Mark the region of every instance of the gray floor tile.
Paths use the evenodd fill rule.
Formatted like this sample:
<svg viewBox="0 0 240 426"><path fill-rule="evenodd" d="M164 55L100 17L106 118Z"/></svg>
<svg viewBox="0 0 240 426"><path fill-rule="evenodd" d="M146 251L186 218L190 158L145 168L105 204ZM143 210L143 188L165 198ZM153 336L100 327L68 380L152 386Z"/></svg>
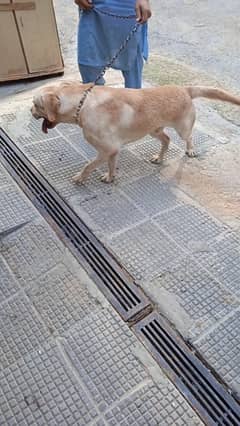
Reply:
<svg viewBox="0 0 240 426"><path fill-rule="evenodd" d="M90 160L91 159L97 156L97 152L94 147L89 144L84 138L83 134L79 132L77 133L75 133L68 136L68 140L76 147L76 149L80 150L80 151L84 157Z"/></svg>
<svg viewBox="0 0 240 426"><path fill-rule="evenodd" d="M107 184L101 181L102 176L107 172L107 165L105 164L97 169L91 173L89 177L83 182L85 183L80 185L76 185L74 186L78 189L79 195L79 197L84 199L85 198L85 194L90 193L95 193L99 192L101 193L108 192L108 193L112 191L118 184L117 180L110 184ZM77 172L81 171L82 167L87 164L87 160L85 160L85 161L78 170Z"/></svg>
<svg viewBox="0 0 240 426"><path fill-rule="evenodd" d="M155 166L148 162L136 156L126 149L122 149L120 153L118 163L116 176L115 180L115 185L121 185L129 181L136 179L137 177L146 176L153 173L159 173ZM94 172L90 175L88 179L84 182L85 186L95 191L99 189L103 191L109 187L113 186L114 184L106 184L100 181L102 176L106 173L107 169L107 164L100 167ZM86 165L86 159L84 163Z"/></svg>
<svg viewBox="0 0 240 426"><path fill-rule="evenodd" d="M154 155L159 153L161 147L161 143L156 139L155 139L150 136L146 136L145 138L131 144L127 145L127 149L131 152L140 157L150 162L150 161L153 156ZM164 160L169 160L177 158L182 156L183 154L179 148L174 144L170 143L168 151L164 156ZM161 165L155 165L155 168L160 170L161 169Z"/></svg>
<svg viewBox="0 0 240 426"><path fill-rule="evenodd" d="M88 160L81 155L80 149L78 153L68 142L59 138L53 140L28 146L24 149L41 167L45 171L50 182L64 198L68 199L76 195L84 199L91 194L98 192L109 192L110 188L121 185L139 176L151 174L156 168L128 152L126 156L126 150L123 150L120 155L119 166L115 183L109 185L102 182L101 177L107 172L107 166L106 164L94 171L84 183L84 185L77 185L72 182L72 177L79 172L86 165Z"/></svg>
<svg viewBox="0 0 240 426"><path fill-rule="evenodd" d="M88 185L77 185L72 181L72 177L80 171L79 166L75 166L63 171L62 169L61 174L57 173L52 177L51 182L54 187L59 194L66 200L71 204L71 199L75 200L75 198L82 200L88 199L96 196ZM60 179L58 178L60 174Z"/></svg>
<svg viewBox="0 0 240 426"><path fill-rule="evenodd" d="M57 171L53 173L51 171L51 183L61 195L63 197L71 203L72 199L75 206L75 200L80 203L88 200L93 198L100 199L102 194L115 192L117 186L119 186L117 182L111 184L107 184L101 181L101 177L104 175L107 170L104 166L93 172L89 178L82 184L78 185L73 182L72 178L75 174L79 173L84 166L88 162L86 160L80 164L76 164L66 169L62 169Z"/></svg>
<svg viewBox="0 0 240 426"><path fill-rule="evenodd" d="M74 269L72 264L68 265L66 260L66 264L59 264L46 274L38 278L31 289L27 289L27 293L31 301L41 316L49 330L53 332L57 330L57 332L62 333L67 330L96 308L97 304L93 297L88 292L81 275L81 269L79 270Z"/></svg>
<svg viewBox="0 0 240 426"><path fill-rule="evenodd" d="M147 215L152 216L165 210L176 206L178 202L176 195L173 193L172 188L169 184L161 180L160 176L150 175L151 176L144 177L123 186L122 191L138 206L144 211Z"/></svg>
<svg viewBox="0 0 240 426"><path fill-rule="evenodd" d="M29 285L35 282L36 278L42 275L58 263L65 252L65 248L57 238L52 230L44 221L40 221L28 225L3 239L1 243L1 252L18 281L22 286Z"/></svg>
<svg viewBox="0 0 240 426"><path fill-rule="evenodd" d="M88 161L78 152L63 138L59 137L52 140L34 144L25 148L26 153L31 156L34 161L38 163L47 178L52 185L64 198L69 199L71 196L78 195L80 190L81 190L79 186L72 182L73 176L79 172Z"/></svg>
<svg viewBox="0 0 240 426"><path fill-rule="evenodd" d="M122 184L126 182L134 179L138 177L146 176L153 173L159 173L156 167L149 162L138 157L126 149L123 149L120 154L118 163L117 178Z"/></svg>
<svg viewBox="0 0 240 426"><path fill-rule="evenodd" d="M164 230L169 233L176 242L183 247L191 250L204 245L207 242L215 238L227 229L227 227L216 221L210 216L208 214L193 206L188 204L183 204L172 211L162 214L153 220Z"/></svg>
<svg viewBox="0 0 240 426"><path fill-rule="evenodd" d="M61 123L56 126L58 127L56 127L59 133L66 137L73 134L77 133L82 134L82 131L80 127L75 124L73 124Z"/></svg>
<svg viewBox="0 0 240 426"><path fill-rule="evenodd" d="M146 385L119 403L113 409L108 411L105 416L109 426L147 426L171 426L175 425L182 426L186 426L203 425L203 423L177 390L167 379L165 382L163 378L163 382L161 385L157 386L153 384Z"/></svg>
<svg viewBox="0 0 240 426"><path fill-rule="evenodd" d="M153 224L150 222L141 224L113 238L109 244L113 251L121 260L133 275L136 278L141 280L150 279L167 270L178 258L182 256L182 251L173 242L169 240L167 236Z"/></svg>
<svg viewBox="0 0 240 426"><path fill-rule="evenodd" d="M0 304L20 290L20 288L17 282L17 281L11 272L7 264L2 256L0 256Z"/></svg>
<svg viewBox="0 0 240 426"><path fill-rule="evenodd" d="M21 426L45 425L52 426L72 426L74 425L85 426L93 422L97 415L96 411L81 385L77 381L67 369L64 363L60 357L56 348L47 346L45 348L33 353L29 354L8 368L0 372L0 425Z"/></svg>
<svg viewBox="0 0 240 426"><path fill-rule="evenodd" d="M11 300L6 302L1 306L0 319L0 369L8 366L24 355L34 350L42 345L50 336L45 326L38 318L28 299L23 295L14 296Z"/></svg>
<svg viewBox="0 0 240 426"><path fill-rule="evenodd" d="M236 311L235 314L223 322L206 337L196 342L195 346L206 360L218 373L229 386L238 393L238 397L240 397L240 332L239 334L240 326L240 311Z"/></svg>
<svg viewBox="0 0 240 426"><path fill-rule="evenodd" d="M86 186L82 185L76 185L72 180L73 176L80 172L83 167L86 163L83 161L78 163L78 162L67 167L57 168L59 169L53 169L48 172L48 179L51 184L60 195L67 200L73 196L76 196L80 194L87 194L92 193L86 184Z"/></svg>
<svg viewBox="0 0 240 426"><path fill-rule="evenodd" d="M13 122L16 118L16 114L12 113L5 113L7 114L2 114L0 115L0 119L1 127L2 125L4 129L8 127L9 124Z"/></svg>
<svg viewBox="0 0 240 426"><path fill-rule="evenodd" d="M16 142L21 145L31 144L35 142L42 141L56 137L59 135L55 128L54 129L50 129L46 135L42 130L42 120L37 120L33 118L32 117L27 125L28 126L23 126L23 130L22 134L19 134L19 129L18 131L18 135L15 139L14 135L11 136L16 140Z"/></svg>
<svg viewBox="0 0 240 426"><path fill-rule="evenodd" d="M84 183L79 185L74 183L72 180L73 176L80 172L83 167L87 164L87 160L85 159L68 166L69 167L63 167L56 170L53 169L48 172L49 181L54 187L60 195L70 202L72 198L75 199L75 197L81 202L89 199L101 197L101 194L106 193L110 193L115 192L116 188L120 186L120 182L116 179L115 183L107 184L101 181L101 177L105 174L107 170L107 166L105 165L94 171Z"/></svg>
<svg viewBox="0 0 240 426"><path fill-rule="evenodd" d="M127 392L147 377L147 373L141 364L132 353L132 347L137 340L129 329L116 314L105 310L100 311L96 314L90 315L86 319L79 322L75 330L71 332L66 342L65 349L75 366L88 389L93 399L97 404L101 412L105 411L111 404L115 402Z"/></svg>
<svg viewBox="0 0 240 426"><path fill-rule="evenodd" d="M233 235L228 235L215 243L216 244L209 244L205 251L201 251L198 253L196 253L196 257L201 264L206 268L227 288L236 294L240 295L240 239L236 235L232 234Z"/></svg>
<svg viewBox="0 0 240 426"><path fill-rule="evenodd" d="M216 143L214 139L210 136L208 134L204 133L196 128L194 128L193 131L193 141L196 153L196 154L200 156L206 152L213 147ZM183 153L185 152L185 143L179 136L175 131L174 129L166 129L166 133L168 134L171 139L172 142L179 148L180 148Z"/></svg>
<svg viewBox="0 0 240 426"><path fill-rule="evenodd" d="M110 191L109 193L102 193L97 196L97 198L93 197L82 201L77 199L77 198L73 201L75 210L85 221L92 230L99 235L109 236L109 235L122 230L143 220L145 216L127 198L119 192Z"/></svg>
<svg viewBox="0 0 240 426"><path fill-rule="evenodd" d="M28 221L34 218L37 214L35 209L28 199L20 192L13 186L8 186L0 189L0 207L1 205L0 214L0 233L9 229L14 226L19 225Z"/></svg>
<svg viewBox="0 0 240 426"><path fill-rule="evenodd" d="M25 147L25 152L33 158L47 173L51 177L53 173L58 170L65 169L74 165L78 164L82 164L85 160L80 153L75 150L64 138L59 137L48 141L41 142Z"/></svg>
<svg viewBox="0 0 240 426"><path fill-rule="evenodd" d="M160 310L169 310L169 320L174 320L171 316L172 312L178 312L178 304L182 307L189 319L188 325L189 329L189 336L195 338L199 335L204 332L218 321L240 306L240 299L237 299L233 294L226 290L202 268L197 263L191 261L182 262L171 270L157 278L147 286L150 293L153 292L154 296L153 298L156 303L159 301ZM166 299L161 295L164 289L163 295L169 295L172 301L172 305L166 306ZM156 294L158 294L158 300L156 300ZM180 318L181 320L181 312L179 312Z"/></svg>
<svg viewBox="0 0 240 426"><path fill-rule="evenodd" d="M107 426L107 423L102 419L100 419L96 421L93 426Z"/></svg>
<svg viewBox="0 0 240 426"><path fill-rule="evenodd" d="M130 151L139 156L147 160L150 160L152 156L156 154L160 151L161 143L157 139L151 137L149 135L139 141L132 143L127 146ZM185 143L178 135L173 129L167 128L164 130L171 140L168 151L164 156L164 160L169 160L176 159L182 157L185 153ZM197 129L194 129L193 136L193 140L195 148L197 155L201 156L210 149L214 146L215 142L210 136L202 132ZM161 171L161 166L157 166Z"/></svg>

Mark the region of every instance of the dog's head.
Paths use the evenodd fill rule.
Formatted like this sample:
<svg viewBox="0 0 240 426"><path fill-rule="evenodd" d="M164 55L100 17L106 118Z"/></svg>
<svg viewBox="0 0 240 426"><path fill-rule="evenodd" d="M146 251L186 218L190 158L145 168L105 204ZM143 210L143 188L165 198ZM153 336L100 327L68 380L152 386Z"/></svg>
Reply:
<svg viewBox="0 0 240 426"><path fill-rule="evenodd" d="M43 118L42 129L43 133L48 133L48 129L52 129L54 127L58 124L58 114L60 107L60 99L56 92L50 89L41 90L38 95L34 96L33 101L33 105L31 109L31 112L34 118L38 119Z"/></svg>

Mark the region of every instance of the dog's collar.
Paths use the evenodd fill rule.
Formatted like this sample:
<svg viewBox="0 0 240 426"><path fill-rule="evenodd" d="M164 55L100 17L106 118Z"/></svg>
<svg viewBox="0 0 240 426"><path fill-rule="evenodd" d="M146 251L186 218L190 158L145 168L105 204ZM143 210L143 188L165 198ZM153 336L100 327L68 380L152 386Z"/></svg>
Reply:
<svg viewBox="0 0 240 426"><path fill-rule="evenodd" d="M83 92L83 95L79 102L75 115L75 120L77 124L79 120L79 117L80 111L86 99L88 94L90 93L94 86L94 84L91 86Z"/></svg>

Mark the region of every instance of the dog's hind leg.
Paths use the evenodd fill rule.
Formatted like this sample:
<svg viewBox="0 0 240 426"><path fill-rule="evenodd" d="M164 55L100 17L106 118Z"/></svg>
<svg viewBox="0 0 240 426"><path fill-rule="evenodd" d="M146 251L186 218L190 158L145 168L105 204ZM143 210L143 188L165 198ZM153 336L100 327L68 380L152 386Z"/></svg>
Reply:
<svg viewBox="0 0 240 426"><path fill-rule="evenodd" d="M81 171L72 178L73 182L78 184L83 183L84 180L86 180L90 173L95 170L95 169L106 161L107 161L107 158L106 153L101 153L103 152L99 153L98 153L97 157L86 165Z"/></svg>
<svg viewBox="0 0 240 426"><path fill-rule="evenodd" d="M151 136L156 138L161 141L161 148L160 152L156 154L151 158L151 162L157 164L161 163L163 160L164 156L167 151L169 146L170 140L169 136L165 133L164 134L163 128L158 128L158 129L150 134Z"/></svg>
<svg viewBox="0 0 240 426"><path fill-rule="evenodd" d="M192 139L192 132L195 121L195 109L193 105L190 111L184 119L175 126L175 129L181 138L185 141L186 145L186 149L185 153L190 157L195 157L196 155L195 150L194 152L194 147Z"/></svg>
<svg viewBox="0 0 240 426"><path fill-rule="evenodd" d="M102 176L101 180L106 183L110 183L113 181L116 174L116 170L117 164L118 159L119 151L117 151L110 155L108 159L108 165L109 169L107 173L106 174Z"/></svg>

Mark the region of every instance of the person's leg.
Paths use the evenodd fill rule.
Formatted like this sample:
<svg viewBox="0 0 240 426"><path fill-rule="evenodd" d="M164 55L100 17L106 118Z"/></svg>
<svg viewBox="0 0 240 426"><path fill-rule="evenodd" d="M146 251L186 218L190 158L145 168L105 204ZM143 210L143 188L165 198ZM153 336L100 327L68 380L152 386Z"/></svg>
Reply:
<svg viewBox="0 0 240 426"><path fill-rule="evenodd" d="M102 69L101 67L94 67L86 65L80 64L79 65L79 69L82 79L83 83L89 83L94 82L97 77L100 73ZM105 81L103 77L95 84L100 85L104 85L105 83Z"/></svg>
<svg viewBox="0 0 240 426"><path fill-rule="evenodd" d="M90 24L88 17L88 14L83 14L79 7L79 21L78 30L77 53L77 57L78 65L80 73L83 83L91 83L95 81L95 80L102 70L102 67L98 67L81 64L82 60L85 62L87 56L88 57L87 53L90 47L86 42L83 36L87 30ZM104 85L105 81L103 77L96 83L99 85Z"/></svg>
<svg viewBox="0 0 240 426"><path fill-rule="evenodd" d="M123 76L125 81L125 87L128 88L137 88L135 89L141 88L142 84L142 79L143 63L143 59L141 54L139 51L139 53L136 57L136 59L132 67L129 71L122 71Z"/></svg>

